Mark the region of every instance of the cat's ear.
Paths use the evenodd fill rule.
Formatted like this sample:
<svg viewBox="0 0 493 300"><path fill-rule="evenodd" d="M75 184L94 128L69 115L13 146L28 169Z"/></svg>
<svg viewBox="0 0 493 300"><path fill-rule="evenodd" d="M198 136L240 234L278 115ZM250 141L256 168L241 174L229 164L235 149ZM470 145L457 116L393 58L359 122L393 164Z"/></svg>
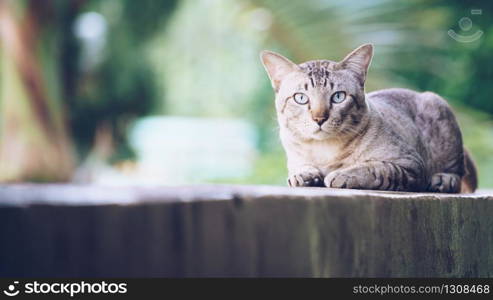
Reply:
<svg viewBox="0 0 493 300"><path fill-rule="evenodd" d="M342 68L350 70L354 72L359 76L360 76L363 82L365 81L367 72L371 62L373 55L373 44L364 44L354 50L343 59L339 64Z"/></svg>
<svg viewBox="0 0 493 300"><path fill-rule="evenodd" d="M260 55L261 60L267 72L275 92L278 92L280 86L283 79L289 74L296 71L300 70L299 66L295 64L286 58L279 54L269 51L263 50Z"/></svg>

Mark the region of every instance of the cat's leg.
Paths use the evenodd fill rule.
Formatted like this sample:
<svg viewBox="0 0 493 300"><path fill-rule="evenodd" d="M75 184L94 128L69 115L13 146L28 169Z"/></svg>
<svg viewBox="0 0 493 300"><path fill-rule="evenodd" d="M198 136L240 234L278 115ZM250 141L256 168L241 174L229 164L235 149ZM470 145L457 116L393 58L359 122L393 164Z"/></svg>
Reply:
<svg viewBox="0 0 493 300"><path fill-rule="evenodd" d="M450 193L459 193L461 186L461 179L459 175L450 173L437 173L432 176L431 181L429 189L431 192Z"/></svg>
<svg viewBox="0 0 493 300"><path fill-rule="evenodd" d="M418 164L408 164L400 165L396 163L384 161L369 161L356 166L334 171L328 174L324 180L325 186L333 188L344 188L361 189L382 190L409 191L424 191L426 188L425 179L423 173L423 168Z"/></svg>
<svg viewBox="0 0 493 300"><path fill-rule="evenodd" d="M323 187L324 185L323 180L323 176L320 171L316 167L306 165L289 174L291 175L288 178L288 185L292 187L313 186L318 186Z"/></svg>

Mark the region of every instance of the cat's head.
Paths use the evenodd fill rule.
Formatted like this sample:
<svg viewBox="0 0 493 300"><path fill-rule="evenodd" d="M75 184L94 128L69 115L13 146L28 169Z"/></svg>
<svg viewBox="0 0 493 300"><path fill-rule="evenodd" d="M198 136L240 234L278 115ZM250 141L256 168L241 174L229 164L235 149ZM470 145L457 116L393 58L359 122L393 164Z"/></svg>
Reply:
<svg viewBox="0 0 493 300"><path fill-rule="evenodd" d="M365 100L364 87L367 71L373 55L373 45L365 44L350 53L340 62L325 60L308 61L299 65L276 53L268 51L261 52L261 59L270 79L276 94L276 109L281 130L285 129L287 133L298 139L305 140L322 140L332 138L339 138L349 133L354 133L369 109Z"/></svg>

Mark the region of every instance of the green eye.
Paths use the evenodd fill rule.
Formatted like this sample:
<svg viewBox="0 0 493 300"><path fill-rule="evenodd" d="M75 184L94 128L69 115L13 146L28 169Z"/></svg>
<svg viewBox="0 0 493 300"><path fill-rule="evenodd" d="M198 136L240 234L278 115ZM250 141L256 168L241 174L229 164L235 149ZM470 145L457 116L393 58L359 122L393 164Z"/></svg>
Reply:
<svg viewBox="0 0 493 300"><path fill-rule="evenodd" d="M308 103L309 98L308 97L308 96L303 93L295 93L293 97L296 103L303 105Z"/></svg>
<svg viewBox="0 0 493 300"><path fill-rule="evenodd" d="M339 103L343 102L346 98L346 93L342 91L337 91L339 92L334 93L331 98L331 101L335 103Z"/></svg>

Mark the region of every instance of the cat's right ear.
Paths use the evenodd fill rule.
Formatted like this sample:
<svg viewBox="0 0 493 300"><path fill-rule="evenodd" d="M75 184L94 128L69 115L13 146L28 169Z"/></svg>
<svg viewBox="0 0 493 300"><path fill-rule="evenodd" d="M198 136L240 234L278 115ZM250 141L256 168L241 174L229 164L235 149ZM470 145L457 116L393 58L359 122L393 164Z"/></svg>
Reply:
<svg viewBox="0 0 493 300"><path fill-rule="evenodd" d="M299 70L299 66L295 64L286 58L279 54L269 51L263 50L260 55L261 60L267 72L275 92L278 92L280 86L282 81L287 75L291 73Z"/></svg>

